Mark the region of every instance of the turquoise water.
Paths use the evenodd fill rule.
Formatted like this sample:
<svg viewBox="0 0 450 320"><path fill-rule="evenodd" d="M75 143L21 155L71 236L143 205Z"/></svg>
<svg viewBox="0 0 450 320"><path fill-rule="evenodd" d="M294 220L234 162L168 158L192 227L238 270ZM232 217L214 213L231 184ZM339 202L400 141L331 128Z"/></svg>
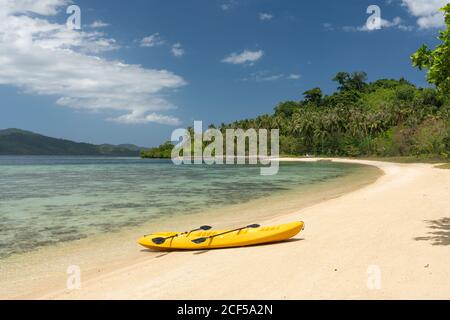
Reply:
<svg viewBox="0 0 450 320"><path fill-rule="evenodd" d="M202 210L240 203L296 188L302 185L307 185L346 175L360 167L352 165L322 162L316 163L283 163L277 176L261 176L259 166L205 166L191 165L175 166L170 161L160 160L144 160L132 158L58 157L0 157L0 258L56 243L84 238L99 233L117 231L125 227L136 226L154 219L169 219L178 215L198 212Z"/></svg>

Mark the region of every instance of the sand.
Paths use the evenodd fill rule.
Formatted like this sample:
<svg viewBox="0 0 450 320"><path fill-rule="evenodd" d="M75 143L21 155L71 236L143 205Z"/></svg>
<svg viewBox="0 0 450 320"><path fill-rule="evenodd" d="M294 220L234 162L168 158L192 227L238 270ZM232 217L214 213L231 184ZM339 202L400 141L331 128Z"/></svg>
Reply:
<svg viewBox="0 0 450 320"><path fill-rule="evenodd" d="M137 248L133 258L117 259L116 263L82 271L80 289L66 290L65 275L55 282L55 278L41 279L39 288L20 295L8 294L4 298L54 299L450 299L450 170L436 169L432 164L404 164L359 160L334 159L332 160L372 165L381 169L384 175L371 184L333 199L314 204L302 210L267 220L263 224L274 224L300 220L305 221L306 229L292 240L283 243L243 248L196 252L151 253ZM318 159L283 159L287 161L314 161Z"/></svg>

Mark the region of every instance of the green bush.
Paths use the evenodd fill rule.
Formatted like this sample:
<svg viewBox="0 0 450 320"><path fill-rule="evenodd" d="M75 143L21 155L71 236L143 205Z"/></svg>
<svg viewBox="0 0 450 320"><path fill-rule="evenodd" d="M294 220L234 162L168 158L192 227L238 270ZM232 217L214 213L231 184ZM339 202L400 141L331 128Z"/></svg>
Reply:
<svg viewBox="0 0 450 320"><path fill-rule="evenodd" d="M160 158L162 159L167 158L171 158L171 154L174 147L174 145L170 142L166 142L166 143L158 147L145 150L141 150L141 157L144 158Z"/></svg>
<svg viewBox="0 0 450 320"><path fill-rule="evenodd" d="M434 155L448 154L449 151L448 146L448 141L449 135L448 128L445 124L443 120L434 118L430 118L426 120L418 127L416 132L413 137L414 145L414 149L417 154L436 154Z"/></svg>

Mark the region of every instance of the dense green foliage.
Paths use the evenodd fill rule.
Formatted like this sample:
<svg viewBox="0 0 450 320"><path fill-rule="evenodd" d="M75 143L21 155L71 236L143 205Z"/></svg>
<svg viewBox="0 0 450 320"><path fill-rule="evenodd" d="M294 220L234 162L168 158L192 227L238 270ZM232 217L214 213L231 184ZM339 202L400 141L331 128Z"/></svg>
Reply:
<svg viewBox="0 0 450 320"><path fill-rule="evenodd" d="M405 80L382 79L371 83L366 82L367 75L363 72L348 73L340 72L334 79L338 84L338 90L333 94L324 96L318 87L304 93L305 99L300 101L288 101L280 103L273 114L259 116L254 119L246 119L219 126L223 133L230 128L255 129L280 129L280 150L281 154L300 155L349 156L403 156L420 155L450 157L450 104L448 99L438 91L432 88L419 88ZM170 157L171 143L166 144L150 151L154 156Z"/></svg>
<svg viewBox="0 0 450 320"><path fill-rule="evenodd" d="M428 46L424 45L414 54L412 56L413 65L421 69L428 69L427 77L429 82L435 85L443 94L450 95L450 4L447 4L444 8L440 9L445 13L446 30L440 32L439 40L443 42L433 50L429 49Z"/></svg>
<svg viewBox="0 0 450 320"><path fill-rule="evenodd" d="M141 154L140 152L142 158L171 158L171 153L174 146L171 142L167 142L162 145L158 147L144 150L141 150Z"/></svg>
<svg viewBox="0 0 450 320"><path fill-rule="evenodd" d="M338 91L330 95L321 97L317 94L313 100L310 91L305 92L305 99L301 101L289 101L280 103L275 109L275 114L260 116L254 119L247 119L223 126L223 128L280 128L280 150L282 154L302 155L306 154L336 156L372 156L438 155L448 158L450 150L449 100L432 88L418 88L405 80L382 79L371 83L366 83L366 74L362 72L352 73L341 72L333 79L339 83ZM318 94L320 90L312 89Z"/></svg>
<svg viewBox="0 0 450 320"><path fill-rule="evenodd" d="M0 155L81 155L104 156L138 156L140 148L133 145L121 145L117 146L111 145L96 145L84 143L79 143L67 140L59 139L48 137L31 132L17 129L7 129L5 130L0 130Z"/></svg>

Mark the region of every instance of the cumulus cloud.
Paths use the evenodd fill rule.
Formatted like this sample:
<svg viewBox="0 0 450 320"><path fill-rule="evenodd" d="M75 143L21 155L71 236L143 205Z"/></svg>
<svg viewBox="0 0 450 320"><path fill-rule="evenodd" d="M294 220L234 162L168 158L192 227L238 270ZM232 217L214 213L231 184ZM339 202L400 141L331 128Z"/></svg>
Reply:
<svg viewBox="0 0 450 320"><path fill-rule="evenodd" d="M227 56L223 59L222 58L222 62L226 63L235 64L252 64L261 59L264 53L262 50L255 51L245 50L243 52L239 53L233 53Z"/></svg>
<svg viewBox="0 0 450 320"><path fill-rule="evenodd" d="M445 26L444 17L443 13L439 9L445 6L448 2L448 0L397 0L409 13L411 15L416 18L416 22L419 29L439 28ZM405 31L410 31L415 30L418 28L407 24L399 17L395 17L392 21L381 19L381 28L396 28ZM343 31L373 31L365 25L360 27L348 26L343 27Z"/></svg>
<svg viewBox="0 0 450 320"><path fill-rule="evenodd" d="M146 69L140 66L104 59L96 54L117 48L113 39L108 38L102 33L71 30L64 24L50 23L50 17L56 14L68 4L66 0L0 0L0 74L0 85L9 85L14 86L29 94L55 96L59 105L89 111L99 111L120 116L107 119L124 123L147 123L154 122L178 125L179 119L157 113L174 107L164 96L165 91L183 86L185 82L182 78L166 70Z"/></svg>
<svg viewBox="0 0 450 320"><path fill-rule="evenodd" d="M171 52L175 57L180 57L184 55L185 53L184 49L183 49L181 44L180 43L176 43L172 45Z"/></svg>
<svg viewBox="0 0 450 320"><path fill-rule="evenodd" d="M15 1L11 0L0 0L0 7L4 13L13 14L27 14L32 13L40 15L44 15L48 16L57 14L60 9L64 6L68 5L72 1L68 0L45 0L41 1L33 0L19 0Z"/></svg>
<svg viewBox="0 0 450 320"><path fill-rule="evenodd" d="M417 18L417 23L420 29L437 28L445 26L443 13L438 10L448 4L448 0L402 0L402 5L406 7L410 14Z"/></svg>
<svg viewBox="0 0 450 320"><path fill-rule="evenodd" d="M262 21L269 21L273 19L273 15L268 13L259 13L259 19Z"/></svg>
<svg viewBox="0 0 450 320"><path fill-rule="evenodd" d="M153 47L158 46L164 44L164 40L161 37L159 33L154 33L153 35L147 36L143 38L139 41L141 47Z"/></svg>

